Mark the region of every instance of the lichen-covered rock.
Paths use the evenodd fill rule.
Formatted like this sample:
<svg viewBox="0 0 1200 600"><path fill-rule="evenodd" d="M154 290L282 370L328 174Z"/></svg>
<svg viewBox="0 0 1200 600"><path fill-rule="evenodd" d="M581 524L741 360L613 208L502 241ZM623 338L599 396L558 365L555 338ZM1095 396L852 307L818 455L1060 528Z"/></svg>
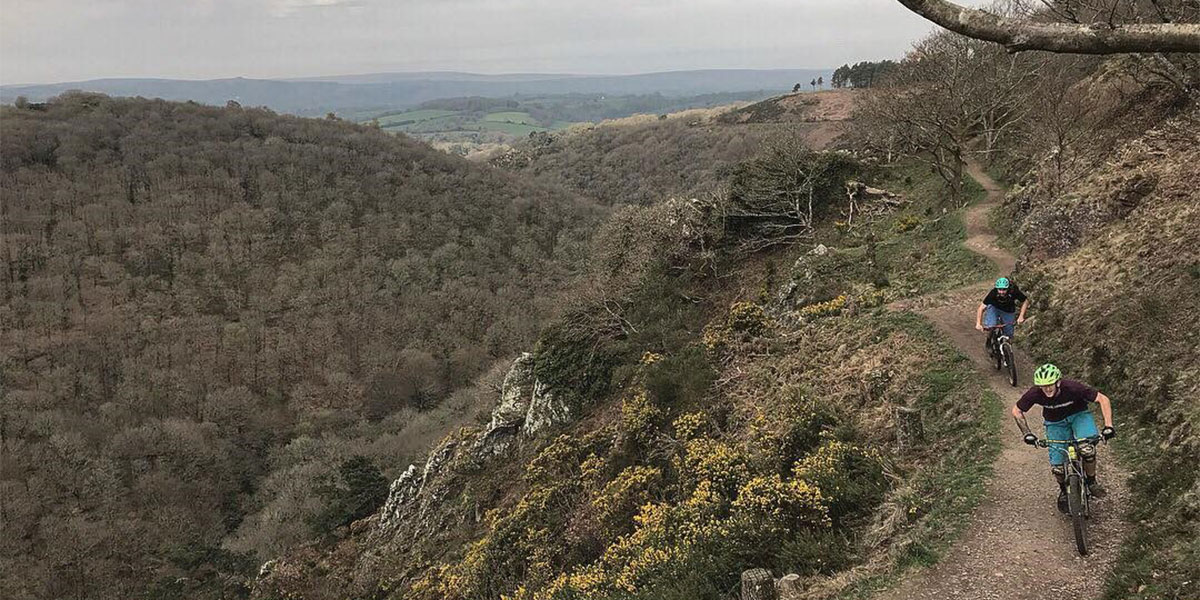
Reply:
<svg viewBox="0 0 1200 600"><path fill-rule="evenodd" d="M379 514L378 528L383 531L391 531L398 527L408 513L408 508L419 492L423 478L418 474L416 465L410 465L401 476L392 482L389 491L389 496Z"/></svg>
<svg viewBox="0 0 1200 600"><path fill-rule="evenodd" d="M521 433L525 435L533 435L548 427L570 421L572 417L571 407L565 400L555 395L541 381L534 381L532 396Z"/></svg>
<svg viewBox="0 0 1200 600"><path fill-rule="evenodd" d="M505 454L514 444L521 435L528 436L533 435L551 426L569 421L572 416L571 406L563 399L551 392L545 384L537 380L534 374L534 356L530 353L523 353L513 363L502 384L500 400L493 412L488 428L476 440L471 449L472 456L478 461Z"/></svg>
<svg viewBox="0 0 1200 600"><path fill-rule="evenodd" d="M488 427L489 432L503 428L520 427L525 423L533 398L535 385L533 357L531 353L523 353L513 363L503 381L500 400L492 413L492 417Z"/></svg>

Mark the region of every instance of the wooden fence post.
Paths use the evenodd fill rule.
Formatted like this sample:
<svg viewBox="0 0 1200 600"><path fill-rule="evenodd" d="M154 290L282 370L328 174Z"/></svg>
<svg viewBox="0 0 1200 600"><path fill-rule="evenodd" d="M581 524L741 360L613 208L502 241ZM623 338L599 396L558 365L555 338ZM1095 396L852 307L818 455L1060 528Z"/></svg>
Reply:
<svg viewBox="0 0 1200 600"><path fill-rule="evenodd" d="M755 568L744 571L741 576L741 600L775 600L776 596L773 574L768 570L761 568Z"/></svg>

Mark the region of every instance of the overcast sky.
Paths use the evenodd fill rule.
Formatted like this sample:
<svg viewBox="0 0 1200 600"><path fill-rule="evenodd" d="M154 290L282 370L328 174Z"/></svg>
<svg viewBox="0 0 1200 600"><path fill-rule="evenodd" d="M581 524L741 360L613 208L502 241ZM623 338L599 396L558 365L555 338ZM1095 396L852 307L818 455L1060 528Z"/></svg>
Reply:
<svg viewBox="0 0 1200 600"><path fill-rule="evenodd" d="M897 57L933 27L892 0L121 0L0 0L0 83L40 83L112 77L154 77L203 79L239 76L257 78L292 77L394 71L455 70L487 73L546 72L613 74L709 68L786 68L829 67L860 60Z"/></svg>

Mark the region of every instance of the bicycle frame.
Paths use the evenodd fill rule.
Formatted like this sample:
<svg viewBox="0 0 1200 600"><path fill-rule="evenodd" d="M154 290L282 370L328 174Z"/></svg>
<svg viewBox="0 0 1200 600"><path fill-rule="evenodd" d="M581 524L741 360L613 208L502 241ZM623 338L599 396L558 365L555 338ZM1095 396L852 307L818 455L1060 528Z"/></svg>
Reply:
<svg viewBox="0 0 1200 600"><path fill-rule="evenodd" d="M1096 435L1088 438L1080 438L1072 440L1058 440L1046 439L1038 440L1038 446L1066 453L1068 459L1065 463L1064 481L1067 485L1069 506L1069 513L1071 517L1078 551L1082 557L1088 554L1086 527L1086 520L1090 518L1090 506L1091 492L1088 486L1086 473L1083 467L1083 452L1081 448L1085 446L1093 448L1104 439ZM1062 444L1066 448L1052 447L1051 444Z"/></svg>
<svg viewBox="0 0 1200 600"><path fill-rule="evenodd" d="M1012 350L1009 337L1003 334L1003 329L1007 326L1001 323L996 325L985 327L988 332L988 345L990 356L994 361L996 370L1008 367L1008 377L1010 385L1016 387L1018 383L1015 355ZM1016 322L1011 325L1015 328Z"/></svg>

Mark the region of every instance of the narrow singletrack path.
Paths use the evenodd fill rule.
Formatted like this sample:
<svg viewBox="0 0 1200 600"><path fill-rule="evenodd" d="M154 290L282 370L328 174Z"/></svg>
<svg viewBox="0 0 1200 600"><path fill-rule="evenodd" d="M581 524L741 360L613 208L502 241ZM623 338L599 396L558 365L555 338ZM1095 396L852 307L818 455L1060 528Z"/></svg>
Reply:
<svg viewBox="0 0 1200 600"><path fill-rule="evenodd" d="M996 371L985 354L983 334L974 329L975 312L995 277L951 291L897 303L891 308L911 310L923 315L954 345L971 360L1005 405L1001 452L985 496L959 541L944 554L937 565L912 574L877 597L886 600L934 599L1011 600L1075 600L1100 597L1104 577L1114 561L1127 525L1122 518L1128 498L1125 481L1127 476L1105 446L1100 449L1099 478L1110 493L1094 505L1095 513L1089 524L1090 556L1081 559L1076 552L1070 520L1055 509L1057 488L1049 471L1047 451L1025 445L1007 411L1030 385L1033 365L1020 349L1020 327L1016 337L1019 387L1011 387L1002 372ZM1010 274L1016 262L1012 254L996 245L996 237L988 227L988 213L1002 199L1003 189L973 162L967 170L987 191L987 200L968 209L964 214L967 236L964 246L991 259L997 266L997 276ZM1040 437L1044 436L1039 407L1029 413L1030 426ZM1123 408L1114 402L1115 413Z"/></svg>

